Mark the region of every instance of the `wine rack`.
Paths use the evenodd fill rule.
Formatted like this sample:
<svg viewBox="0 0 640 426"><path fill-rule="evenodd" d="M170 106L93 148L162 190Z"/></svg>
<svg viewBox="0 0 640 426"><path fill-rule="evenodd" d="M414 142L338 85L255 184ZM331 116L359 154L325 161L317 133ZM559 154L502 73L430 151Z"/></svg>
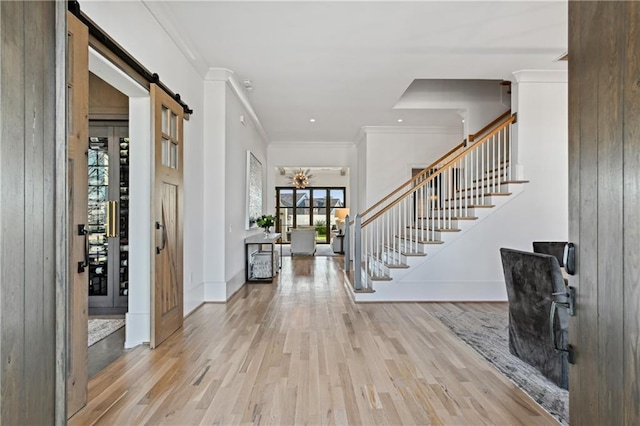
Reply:
<svg viewBox="0 0 640 426"><path fill-rule="evenodd" d="M120 138L119 144L120 170L120 212L119 216L120 238L119 278L119 292L120 296L128 296L128 262L129 258L128 243L128 236L129 192L129 138Z"/></svg>

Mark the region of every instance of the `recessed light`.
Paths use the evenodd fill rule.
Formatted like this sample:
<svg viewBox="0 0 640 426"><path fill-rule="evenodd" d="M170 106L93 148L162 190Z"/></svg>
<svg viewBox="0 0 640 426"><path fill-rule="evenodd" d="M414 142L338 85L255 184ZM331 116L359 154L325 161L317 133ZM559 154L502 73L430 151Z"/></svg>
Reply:
<svg viewBox="0 0 640 426"><path fill-rule="evenodd" d="M316 119L315 118L311 118L309 121L312 123L316 122Z"/></svg>
<svg viewBox="0 0 640 426"><path fill-rule="evenodd" d="M398 124L399 123L402 123L403 121L403 119L399 118L401 119L397 119Z"/></svg>

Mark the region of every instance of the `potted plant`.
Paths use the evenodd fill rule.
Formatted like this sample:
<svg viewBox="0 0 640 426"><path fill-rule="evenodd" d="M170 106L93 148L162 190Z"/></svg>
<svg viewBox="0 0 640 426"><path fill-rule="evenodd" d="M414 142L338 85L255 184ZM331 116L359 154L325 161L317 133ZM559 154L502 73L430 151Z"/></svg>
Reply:
<svg viewBox="0 0 640 426"><path fill-rule="evenodd" d="M263 228L264 231L267 236L270 232L270 228L275 225L275 217L272 215L262 215L257 219L256 223L257 223L259 227Z"/></svg>

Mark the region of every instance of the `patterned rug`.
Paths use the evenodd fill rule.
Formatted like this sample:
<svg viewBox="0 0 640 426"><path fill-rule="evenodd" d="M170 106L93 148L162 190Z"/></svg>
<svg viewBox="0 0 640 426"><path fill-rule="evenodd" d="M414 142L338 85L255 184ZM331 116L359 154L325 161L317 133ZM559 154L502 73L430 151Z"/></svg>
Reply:
<svg viewBox="0 0 640 426"><path fill-rule="evenodd" d="M439 312L433 314L459 337L480 354L559 421L562 425L568 425L569 417L569 393L548 380L535 368L511 354L508 347L508 312L493 313L481 312Z"/></svg>
<svg viewBox="0 0 640 426"><path fill-rule="evenodd" d="M125 319L89 319L88 324L88 345L89 347L113 333L125 325Z"/></svg>

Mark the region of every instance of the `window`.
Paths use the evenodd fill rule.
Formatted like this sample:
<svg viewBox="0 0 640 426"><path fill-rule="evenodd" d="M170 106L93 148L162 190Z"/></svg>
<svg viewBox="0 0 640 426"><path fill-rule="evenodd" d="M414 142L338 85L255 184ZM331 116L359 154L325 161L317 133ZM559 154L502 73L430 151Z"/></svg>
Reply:
<svg viewBox="0 0 640 426"><path fill-rule="evenodd" d="M314 226L317 232L317 243L329 243L336 226L335 209L345 207L345 187L308 187L304 189L299 189L288 187L276 187L276 214L277 218L276 231L282 233L284 243L290 241L290 229L295 227Z"/></svg>

